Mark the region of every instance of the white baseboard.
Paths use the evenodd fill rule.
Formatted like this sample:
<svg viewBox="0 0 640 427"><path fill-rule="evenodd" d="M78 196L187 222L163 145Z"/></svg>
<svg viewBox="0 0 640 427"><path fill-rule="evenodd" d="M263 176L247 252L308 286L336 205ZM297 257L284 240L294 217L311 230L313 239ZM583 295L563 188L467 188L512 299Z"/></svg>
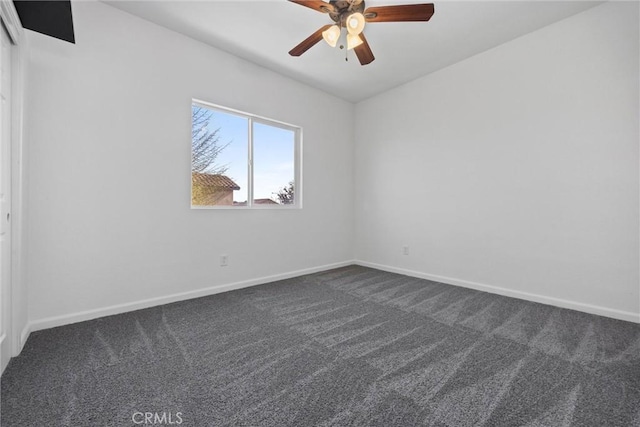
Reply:
<svg viewBox="0 0 640 427"><path fill-rule="evenodd" d="M355 264L362 266L409 276L482 291L486 292L525 300L574 310L632 322L640 323L640 313L636 313L583 303L552 297L520 291L459 279L436 275L395 267L364 261L356 260Z"/></svg>
<svg viewBox="0 0 640 427"><path fill-rule="evenodd" d="M351 265L358 265L429 280L501 295L570 309L632 322L640 323L640 314L551 297L458 279L389 266L360 260L350 260L306 269L221 285L180 293L121 304L64 315L51 317L33 321L27 324L20 335L20 348L21 350L31 332L122 313L190 299L268 283L276 281Z"/></svg>
<svg viewBox="0 0 640 427"><path fill-rule="evenodd" d="M18 351L14 351L14 357L18 355L22 350L31 332L31 324L27 323L21 332L19 340L19 346L17 350Z"/></svg>
<svg viewBox="0 0 640 427"><path fill-rule="evenodd" d="M9 357L5 357L5 354L9 356L9 351L4 349L4 343L6 339L6 334L2 334L1 336L0 334L0 376L4 371L4 370L8 364L9 360Z"/></svg>
<svg viewBox="0 0 640 427"><path fill-rule="evenodd" d="M323 271L356 264L353 260L341 262L305 269L238 282L210 287L202 289L142 300L69 314L36 320L29 323L23 332L25 341L27 335L31 332L94 319L102 317L161 305L210 295L253 286L259 285L290 278Z"/></svg>
<svg viewBox="0 0 640 427"><path fill-rule="evenodd" d="M0 370L3 372L11 358L17 356L21 352L30 332L28 323L23 329L20 335L20 341L10 340L9 336L5 333L0 336L0 356ZM4 348L5 345L10 345L8 349Z"/></svg>

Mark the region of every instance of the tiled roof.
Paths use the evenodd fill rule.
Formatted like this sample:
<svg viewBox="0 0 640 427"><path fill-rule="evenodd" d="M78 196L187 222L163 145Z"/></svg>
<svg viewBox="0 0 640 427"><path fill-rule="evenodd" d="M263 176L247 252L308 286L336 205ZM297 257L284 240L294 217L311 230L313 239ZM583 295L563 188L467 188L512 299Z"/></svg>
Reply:
<svg viewBox="0 0 640 427"><path fill-rule="evenodd" d="M253 205L254 204L272 204L279 205L279 203L270 199L266 199L262 198L264 199L254 199ZM246 206L247 202L246 201L240 202L238 202L234 201L234 206Z"/></svg>
<svg viewBox="0 0 640 427"><path fill-rule="evenodd" d="M261 199L254 199L254 204L280 204L271 199L265 198Z"/></svg>
<svg viewBox="0 0 640 427"><path fill-rule="evenodd" d="M192 182L198 185L215 187L218 188L226 188L236 190L240 190L240 187L230 178L224 175L216 174L210 174L204 173L192 172Z"/></svg>

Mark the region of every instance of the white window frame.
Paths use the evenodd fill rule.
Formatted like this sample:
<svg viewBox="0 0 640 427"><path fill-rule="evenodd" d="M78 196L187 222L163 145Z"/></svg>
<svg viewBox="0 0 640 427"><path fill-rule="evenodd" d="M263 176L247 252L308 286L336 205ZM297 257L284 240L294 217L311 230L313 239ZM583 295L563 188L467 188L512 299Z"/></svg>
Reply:
<svg viewBox="0 0 640 427"><path fill-rule="evenodd" d="M192 105L196 105L204 108L222 113L231 114L247 119L248 129L248 152L247 165L248 177L247 202L246 206L224 205L212 205L208 206L200 205L191 205L191 209L238 210L254 209L263 210L302 209L302 128L285 122L264 117L197 99L192 99ZM294 203L285 205L279 204L254 204L253 189L254 189L253 158L253 122L265 125L276 127L294 132ZM190 144L190 150L192 156L192 147Z"/></svg>

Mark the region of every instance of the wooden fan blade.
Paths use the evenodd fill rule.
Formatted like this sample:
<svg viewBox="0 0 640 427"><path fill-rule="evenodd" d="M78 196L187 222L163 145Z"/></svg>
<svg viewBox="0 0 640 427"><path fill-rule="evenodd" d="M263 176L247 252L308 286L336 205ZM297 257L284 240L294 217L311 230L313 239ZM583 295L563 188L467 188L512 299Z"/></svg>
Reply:
<svg viewBox="0 0 640 427"><path fill-rule="evenodd" d="M290 2L298 4L315 10L320 12L325 13L335 12L335 8L333 5L320 0L289 0Z"/></svg>
<svg viewBox="0 0 640 427"><path fill-rule="evenodd" d="M399 5L389 6L371 7L365 10L364 15L367 22L392 22L415 21L428 21L434 13L434 4L411 4L409 5Z"/></svg>
<svg viewBox="0 0 640 427"><path fill-rule="evenodd" d="M354 48L354 50L361 64L362 65L366 65L374 61L375 58L369 45L363 33L359 34L359 36L363 43L358 46Z"/></svg>
<svg viewBox="0 0 640 427"><path fill-rule="evenodd" d="M319 29L310 36L295 47L288 53L292 56L299 56L306 52L309 49L319 42L323 38L322 33L326 30L332 26L330 25L325 25Z"/></svg>

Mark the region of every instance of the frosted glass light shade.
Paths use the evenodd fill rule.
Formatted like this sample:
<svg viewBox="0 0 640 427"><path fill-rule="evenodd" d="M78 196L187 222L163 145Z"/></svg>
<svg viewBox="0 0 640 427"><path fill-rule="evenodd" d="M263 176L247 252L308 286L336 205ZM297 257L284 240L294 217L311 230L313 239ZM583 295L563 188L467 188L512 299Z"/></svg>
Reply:
<svg viewBox="0 0 640 427"><path fill-rule="evenodd" d="M353 34L348 34L347 37L347 49L350 50L362 44L363 42L359 35Z"/></svg>
<svg viewBox="0 0 640 427"><path fill-rule="evenodd" d="M363 14L358 12L351 15L347 18L346 23L346 27L349 34L358 35L363 31L365 24L365 19Z"/></svg>
<svg viewBox="0 0 640 427"><path fill-rule="evenodd" d="M328 29L324 31L323 31L322 35L324 39L331 47L335 47L339 38L341 33L340 29L337 25L333 25Z"/></svg>

